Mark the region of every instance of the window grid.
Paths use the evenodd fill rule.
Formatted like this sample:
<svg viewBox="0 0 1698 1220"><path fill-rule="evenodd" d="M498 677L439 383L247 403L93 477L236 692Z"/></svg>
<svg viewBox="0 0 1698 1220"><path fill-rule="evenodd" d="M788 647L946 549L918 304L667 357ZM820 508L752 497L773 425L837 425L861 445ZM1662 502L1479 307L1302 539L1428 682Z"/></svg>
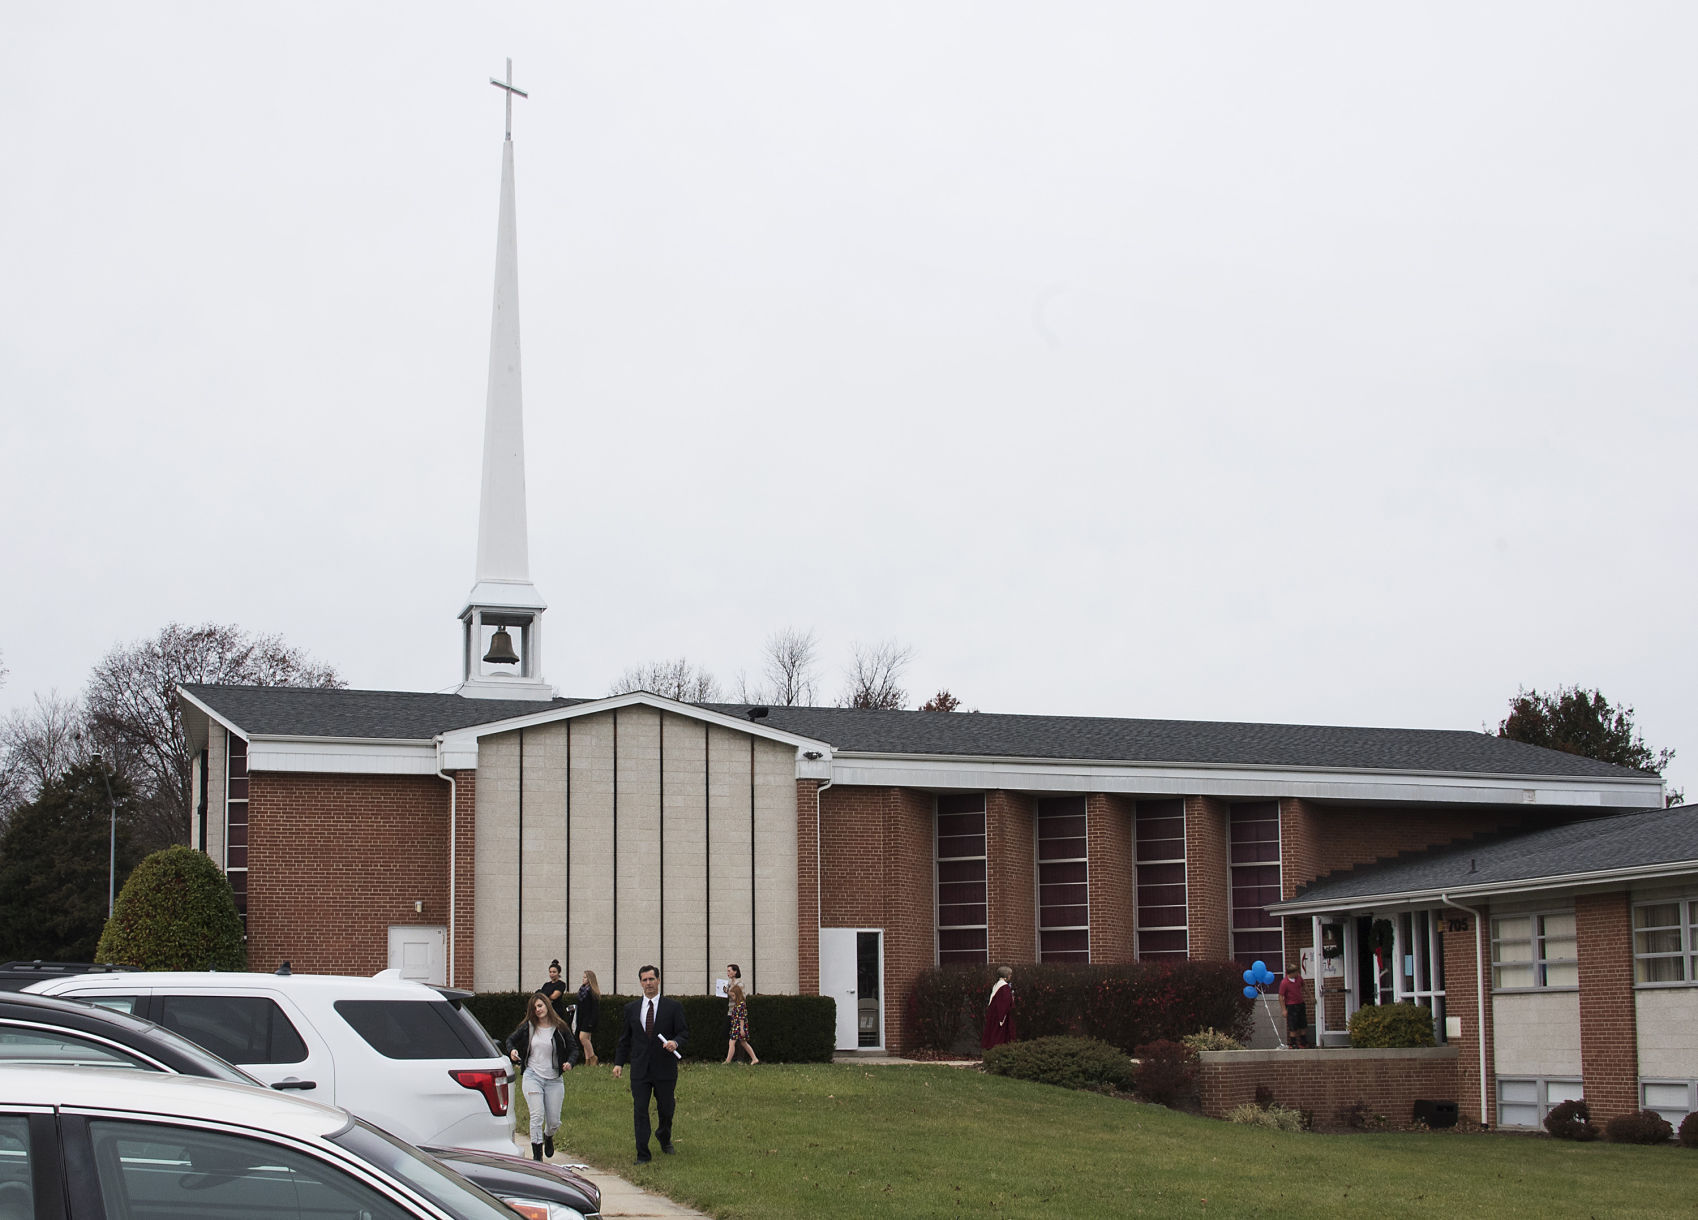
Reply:
<svg viewBox="0 0 1698 1220"><path fill-rule="evenodd" d="M1657 902L1638 904L1633 907L1635 984L1680 984L1698 982L1698 916L1698 899L1675 899Z"/></svg>
<svg viewBox="0 0 1698 1220"><path fill-rule="evenodd" d="M937 924L938 963L943 964L988 964L988 926L986 828L984 796L978 794L940 796L937 801L935 858L936 862Z"/></svg>
<svg viewBox="0 0 1698 1220"><path fill-rule="evenodd" d="M1267 911L1267 906L1281 898L1279 807L1277 800L1231 806L1229 813L1229 866L1231 901L1231 933L1234 958L1245 966L1262 959L1274 971L1282 971L1283 935L1281 920Z"/></svg>
<svg viewBox="0 0 1698 1220"><path fill-rule="evenodd" d="M1090 961L1087 843L1087 810L1085 797L1047 798L1037 801L1037 855L1039 960L1045 962L1086 962Z"/></svg>
<svg viewBox="0 0 1698 1220"><path fill-rule="evenodd" d="M233 891L236 907L245 932L247 913L249 776L248 765L248 742L232 734L227 734L225 840L225 872Z"/></svg>
<svg viewBox="0 0 1698 1220"><path fill-rule="evenodd" d="M1493 985L1495 990L1515 990L1577 987L1578 983L1575 915L1571 912L1547 912L1494 917L1492 922Z"/></svg>
<svg viewBox="0 0 1698 1220"><path fill-rule="evenodd" d="M1673 1079L1641 1079L1640 1084L1641 1109L1654 1111L1677 1128L1688 1113L1698 1111L1698 1105L1694 1101L1694 1094L1698 1089L1698 1081Z"/></svg>
<svg viewBox="0 0 1698 1220"><path fill-rule="evenodd" d="M1568 1100L1584 1100L1581 1080L1566 1078L1500 1078L1497 1087L1497 1117L1499 1127L1540 1128L1552 1107Z"/></svg>
<svg viewBox="0 0 1698 1220"><path fill-rule="evenodd" d="M1183 799L1138 802L1134 818L1135 899L1137 926L1137 956L1139 960L1180 959L1188 957L1187 902L1187 869L1185 853L1185 815Z"/></svg>

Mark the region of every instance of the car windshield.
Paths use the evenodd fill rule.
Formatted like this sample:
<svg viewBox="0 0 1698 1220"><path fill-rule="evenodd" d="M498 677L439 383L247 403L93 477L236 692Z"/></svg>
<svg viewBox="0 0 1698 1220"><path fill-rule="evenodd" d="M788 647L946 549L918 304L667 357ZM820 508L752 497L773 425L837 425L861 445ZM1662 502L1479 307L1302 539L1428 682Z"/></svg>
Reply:
<svg viewBox="0 0 1698 1220"><path fill-rule="evenodd" d="M354 1119L349 1126L330 1138L335 1143L404 1182L441 1208L461 1220L512 1220L512 1212L501 1202L418 1149L359 1119Z"/></svg>

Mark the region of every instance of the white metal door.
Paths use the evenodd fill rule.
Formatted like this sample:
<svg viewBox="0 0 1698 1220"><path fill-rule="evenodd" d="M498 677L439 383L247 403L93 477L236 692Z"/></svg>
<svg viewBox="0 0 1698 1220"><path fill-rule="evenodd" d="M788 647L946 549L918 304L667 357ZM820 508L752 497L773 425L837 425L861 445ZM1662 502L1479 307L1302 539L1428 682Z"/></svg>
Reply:
<svg viewBox="0 0 1698 1220"><path fill-rule="evenodd" d="M441 926L390 926L388 936L388 968L400 971L402 978L430 985L446 985L446 928Z"/></svg>
<svg viewBox="0 0 1698 1220"><path fill-rule="evenodd" d="M855 1050L859 1048L857 966L857 929L821 928L819 932L819 977L821 994L832 998L836 1004L836 1050Z"/></svg>

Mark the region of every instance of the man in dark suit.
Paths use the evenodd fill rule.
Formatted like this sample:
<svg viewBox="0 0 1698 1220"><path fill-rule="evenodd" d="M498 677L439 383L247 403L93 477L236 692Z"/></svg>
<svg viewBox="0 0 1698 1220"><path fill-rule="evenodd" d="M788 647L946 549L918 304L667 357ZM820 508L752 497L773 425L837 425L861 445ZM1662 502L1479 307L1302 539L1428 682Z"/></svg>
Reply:
<svg viewBox="0 0 1698 1220"><path fill-rule="evenodd" d="M662 1153L674 1153L671 1137L679 1059L688 1034L683 1008L679 1001L661 996L658 968L647 964L638 971L643 997L626 1005L612 1073L616 1079L621 1077L623 1065L630 1062L637 1164L651 1161L649 1103L652 1095L658 1110L658 1136Z"/></svg>

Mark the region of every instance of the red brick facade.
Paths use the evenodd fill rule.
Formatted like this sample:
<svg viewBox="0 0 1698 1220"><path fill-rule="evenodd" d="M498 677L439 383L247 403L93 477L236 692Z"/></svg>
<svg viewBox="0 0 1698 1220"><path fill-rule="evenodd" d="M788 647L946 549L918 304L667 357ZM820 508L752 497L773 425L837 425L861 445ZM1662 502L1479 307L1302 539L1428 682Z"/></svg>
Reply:
<svg viewBox="0 0 1698 1220"><path fill-rule="evenodd" d="M819 995L819 944L818 929L821 925L819 833L821 780L797 780L796 789L797 806L798 880L797 891L798 913L798 962L799 994Z"/></svg>
<svg viewBox="0 0 1698 1220"><path fill-rule="evenodd" d="M1033 962L1037 956L1036 869L1036 799L1024 794L998 790L985 793L987 844L988 950L991 963Z"/></svg>
<svg viewBox="0 0 1698 1220"><path fill-rule="evenodd" d="M286 958L297 972L373 974L388 967L388 926L448 923L448 785L436 777L263 773L251 777L249 813L249 964L256 970L272 970ZM469 938L471 918L469 862L462 858L463 926Z"/></svg>
<svg viewBox="0 0 1698 1220"><path fill-rule="evenodd" d="M1118 795L1092 794L1087 797L1088 888L1091 961L1101 963L1126 963L1136 960L1134 881L1132 849L1132 800Z"/></svg>
<svg viewBox="0 0 1698 1220"><path fill-rule="evenodd" d="M1186 868L1189 957L1194 960L1224 960L1231 957L1228 851L1228 804L1213 797L1192 796L1185 799Z"/></svg>
<svg viewBox="0 0 1698 1220"><path fill-rule="evenodd" d="M935 964L934 801L930 794L896 788L832 787L821 793L819 847L821 862L820 927L882 928L885 966L883 1002L886 1046L895 1050L907 1046L903 1002L916 976Z"/></svg>
<svg viewBox="0 0 1698 1220"><path fill-rule="evenodd" d="M1495 1124L1497 1120L1493 1038L1490 909L1481 905L1478 918L1456 908L1445 914L1442 934L1446 1014L1460 1023L1460 1037L1454 1041L1459 1051L1456 1076L1457 1100L1461 1114L1476 1122ZM1485 1046L1486 1091L1484 1115L1481 1111L1481 1067L1480 1046ZM1483 1012L1479 1002L1481 981L1487 991Z"/></svg>
<svg viewBox="0 0 1698 1220"><path fill-rule="evenodd" d="M1621 892L1579 896L1574 899L1579 975L1580 1034L1584 1095L1595 1123L1639 1110L1636 1012L1631 908L1628 894Z"/></svg>

